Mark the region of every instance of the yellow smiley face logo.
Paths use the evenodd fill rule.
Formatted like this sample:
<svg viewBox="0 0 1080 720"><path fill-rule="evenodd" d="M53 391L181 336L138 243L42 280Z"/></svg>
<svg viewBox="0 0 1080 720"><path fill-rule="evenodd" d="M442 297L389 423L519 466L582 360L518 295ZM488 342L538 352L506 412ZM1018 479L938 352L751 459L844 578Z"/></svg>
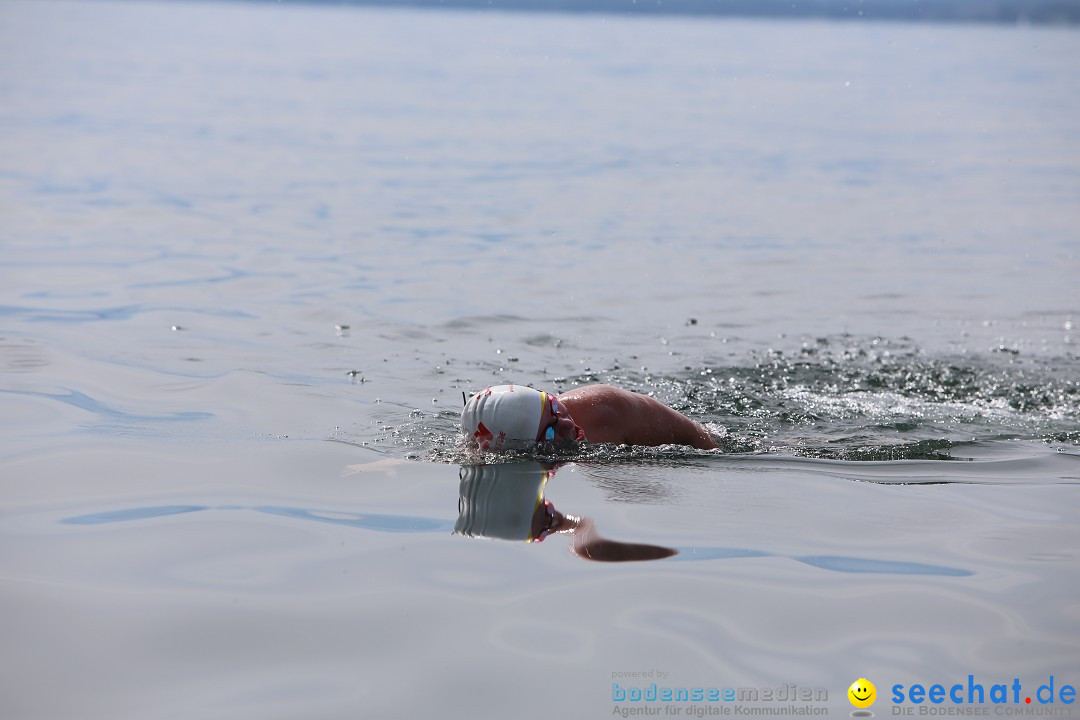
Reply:
<svg viewBox="0 0 1080 720"><path fill-rule="evenodd" d="M876 697L876 689L874 685L864 678L860 678L851 685L848 690L848 697L853 706L860 708L866 708L873 704Z"/></svg>

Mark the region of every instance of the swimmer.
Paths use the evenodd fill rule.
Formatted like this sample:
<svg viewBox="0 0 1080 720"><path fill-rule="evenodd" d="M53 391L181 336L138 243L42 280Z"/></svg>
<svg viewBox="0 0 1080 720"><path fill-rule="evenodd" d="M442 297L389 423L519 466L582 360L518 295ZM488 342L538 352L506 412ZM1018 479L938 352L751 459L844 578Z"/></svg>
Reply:
<svg viewBox="0 0 1080 720"><path fill-rule="evenodd" d="M651 397L606 385L584 386L559 395L517 385L500 385L487 388L468 399L461 415L462 428L467 443L486 451L496 452L516 448L529 448L545 441L564 448L582 442L653 446L674 444L709 450L717 448L715 441L703 426Z"/></svg>

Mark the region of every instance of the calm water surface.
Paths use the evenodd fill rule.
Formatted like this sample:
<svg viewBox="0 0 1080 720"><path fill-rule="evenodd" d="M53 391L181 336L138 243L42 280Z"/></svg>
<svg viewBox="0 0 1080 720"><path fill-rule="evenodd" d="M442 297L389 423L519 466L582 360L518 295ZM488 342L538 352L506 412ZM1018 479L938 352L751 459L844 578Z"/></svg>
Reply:
<svg viewBox="0 0 1080 720"><path fill-rule="evenodd" d="M611 717L613 682L648 684L613 673L663 671L670 686L826 688L829 715L848 716L847 685L862 676L878 684L877 716L891 713L890 686L962 682L1080 683L1078 484L1080 480L1080 236L1080 35L1074 29L718 21L395 11L243 4L7 2L0 4L0 544L0 713L10 718L525 717ZM542 479L540 460L561 462L543 490L558 509L590 519L602 538L678 550L669 560L605 565L576 557L564 535L534 545L454 535L469 458L456 439L460 395L500 381L557 389L602 381L657 395L722 434L723 452L595 447L569 458L520 458L491 471Z"/></svg>

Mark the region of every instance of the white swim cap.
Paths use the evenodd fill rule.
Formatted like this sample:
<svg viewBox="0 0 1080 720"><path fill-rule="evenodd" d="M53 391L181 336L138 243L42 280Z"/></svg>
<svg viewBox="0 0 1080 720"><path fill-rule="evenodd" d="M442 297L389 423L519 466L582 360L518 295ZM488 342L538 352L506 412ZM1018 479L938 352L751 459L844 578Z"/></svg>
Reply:
<svg viewBox="0 0 1080 720"><path fill-rule="evenodd" d="M547 400L546 393L528 387L515 385L500 385L485 389L469 399L461 415L462 430L467 442L474 444L482 450L496 452L518 446L525 447L535 444L544 405Z"/></svg>
<svg viewBox="0 0 1080 720"><path fill-rule="evenodd" d="M540 464L533 463L462 466L459 494L459 517L455 525L454 533L468 536L523 541L531 541L533 516L543 500L544 489L548 476Z"/></svg>

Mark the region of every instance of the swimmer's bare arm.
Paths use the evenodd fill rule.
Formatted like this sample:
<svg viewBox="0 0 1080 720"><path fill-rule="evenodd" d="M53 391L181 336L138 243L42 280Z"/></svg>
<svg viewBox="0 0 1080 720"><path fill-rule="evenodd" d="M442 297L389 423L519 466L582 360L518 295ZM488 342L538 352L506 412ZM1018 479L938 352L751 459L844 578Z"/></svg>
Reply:
<svg viewBox="0 0 1080 720"><path fill-rule="evenodd" d="M717 447L715 443L704 427L654 398L639 394L622 391L628 395L632 411L629 415L636 420L626 429L630 444L643 444L648 445L671 444L687 445L701 449L713 449Z"/></svg>
<svg viewBox="0 0 1080 720"><path fill-rule="evenodd" d="M559 396L575 419L585 430L587 438L591 441L655 446L666 444L688 445L700 449L713 449L717 447L709 433L699 424L653 398L606 385L595 385L581 388Z"/></svg>

